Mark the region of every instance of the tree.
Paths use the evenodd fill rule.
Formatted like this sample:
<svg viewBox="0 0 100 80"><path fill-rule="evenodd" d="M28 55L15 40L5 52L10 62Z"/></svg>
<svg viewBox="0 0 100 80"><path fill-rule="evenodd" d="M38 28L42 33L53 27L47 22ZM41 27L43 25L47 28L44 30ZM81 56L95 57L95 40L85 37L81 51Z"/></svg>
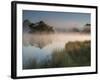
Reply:
<svg viewBox="0 0 100 80"><path fill-rule="evenodd" d="M89 23L85 24L83 29L82 32L89 33L91 32L91 27L90 29L91 25L92 24L87 24Z"/></svg>
<svg viewBox="0 0 100 80"><path fill-rule="evenodd" d="M72 31L75 32L79 32L81 31L77 28L73 28Z"/></svg>
<svg viewBox="0 0 100 80"><path fill-rule="evenodd" d="M31 32L48 32L46 33L54 32L54 31L53 27L50 26L43 21L41 21L37 23L32 23L28 26L31 28Z"/></svg>
<svg viewBox="0 0 100 80"><path fill-rule="evenodd" d="M92 25L88 23L86 24L84 25L86 26L90 26Z"/></svg>

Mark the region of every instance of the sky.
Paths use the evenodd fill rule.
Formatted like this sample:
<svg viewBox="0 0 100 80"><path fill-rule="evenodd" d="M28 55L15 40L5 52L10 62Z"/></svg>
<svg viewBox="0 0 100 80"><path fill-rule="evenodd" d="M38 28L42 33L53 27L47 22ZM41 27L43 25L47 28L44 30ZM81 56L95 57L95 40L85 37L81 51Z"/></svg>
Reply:
<svg viewBox="0 0 100 80"><path fill-rule="evenodd" d="M84 26L85 24L90 23L90 19L91 17L90 13L81 13L67 12L58 12L44 11L37 11L31 10L33 11L29 10L23 10L23 20L29 19L27 20L29 20L33 23L34 23L38 22L42 20L43 21L51 26L53 26L55 28L65 28L63 29L67 28L66 29L70 28L77 27L79 28Z"/></svg>

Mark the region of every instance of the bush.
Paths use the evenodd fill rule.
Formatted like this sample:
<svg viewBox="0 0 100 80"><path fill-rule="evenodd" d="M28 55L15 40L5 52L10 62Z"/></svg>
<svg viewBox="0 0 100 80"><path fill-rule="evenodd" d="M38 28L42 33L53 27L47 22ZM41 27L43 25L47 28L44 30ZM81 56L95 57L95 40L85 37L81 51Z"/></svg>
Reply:
<svg viewBox="0 0 100 80"><path fill-rule="evenodd" d="M73 67L86 66L90 66L91 64L91 50L90 43L92 42L88 41L85 41L81 42L77 41L75 42L69 42L65 44L65 48L62 50L57 50L59 49L54 50L51 56L51 59L48 58L40 62L43 62L41 63L37 63L35 59L31 62L29 63L31 64L26 67L24 65L24 69L32 69L36 68L34 69L39 68L50 68L65 67Z"/></svg>
<svg viewBox="0 0 100 80"><path fill-rule="evenodd" d="M77 66L75 67L82 66L90 66L91 56L90 52L91 54L90 50L91 52L90 47L90 41L86 41L82 42L76 41L77 42L72 42L66 43L65 48L65 49L61 51L57 50L54 51L52 55L51 64L52 67L72 67Z"/></svg>

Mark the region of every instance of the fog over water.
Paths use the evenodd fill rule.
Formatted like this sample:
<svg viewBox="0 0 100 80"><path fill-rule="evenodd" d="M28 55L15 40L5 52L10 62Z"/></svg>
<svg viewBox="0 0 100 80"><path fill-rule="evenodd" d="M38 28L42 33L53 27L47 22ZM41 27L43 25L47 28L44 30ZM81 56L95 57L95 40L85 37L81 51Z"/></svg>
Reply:
<svg viewBox="0 0 100 80"><path fill-rule="evenodd" d="M28 65L30 61L33 61L31 60L35 59L39 62L40 62L46 59L50 59L50 56L55 49L58 49L59 50L64 48L66 43L70 41L77 41L92 40L89 38L91 38L90 34L76 33L62 33L46 34L32 34L26 33L24 34L23 35L23 49L22 47L23 51L22 49L23 53L23 65Z"/></svg>

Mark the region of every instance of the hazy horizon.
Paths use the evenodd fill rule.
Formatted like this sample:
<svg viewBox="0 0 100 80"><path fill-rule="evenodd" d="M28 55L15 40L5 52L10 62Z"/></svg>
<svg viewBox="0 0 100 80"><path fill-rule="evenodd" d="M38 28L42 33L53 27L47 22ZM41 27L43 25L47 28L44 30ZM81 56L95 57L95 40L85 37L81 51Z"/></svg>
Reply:
<svg viewBox="0 0 100 80"><path fill-rule="evenodd" d="M29 10L23 10L23 21L27 19L31 21L33 23L35 23L41 21L41 20L54 27L55 28L61 28L68 29L69 27L69 29L74 27L79 28L83 27L85 24L89 23L90 25L90 14L88 13L79 13L65 12L59 12L45 11L35 11L31 10L33 11Z"/></svg>
<svg viewBox="0 0 100 80"><path fill-rule="evenodd" d="M22 49L23 69L34 69L47 68L51 68L70 67L75 67L86 66L90 66L91 64L91 28L90 19L91 15L88 13L78 13L64 12L60 12L42 11L37 11L23 10L23 34ZM69 33L66 33L68 29ZM63 30L59 30L59 28L61 29ZM70 30L71 28L72 30L72 31ZM55 30L56 27L56 32ZM24 21L25 20L27 21ZM32 24L33 23L35 24ZM81 29L83 30L80 30Z"/></svg>

